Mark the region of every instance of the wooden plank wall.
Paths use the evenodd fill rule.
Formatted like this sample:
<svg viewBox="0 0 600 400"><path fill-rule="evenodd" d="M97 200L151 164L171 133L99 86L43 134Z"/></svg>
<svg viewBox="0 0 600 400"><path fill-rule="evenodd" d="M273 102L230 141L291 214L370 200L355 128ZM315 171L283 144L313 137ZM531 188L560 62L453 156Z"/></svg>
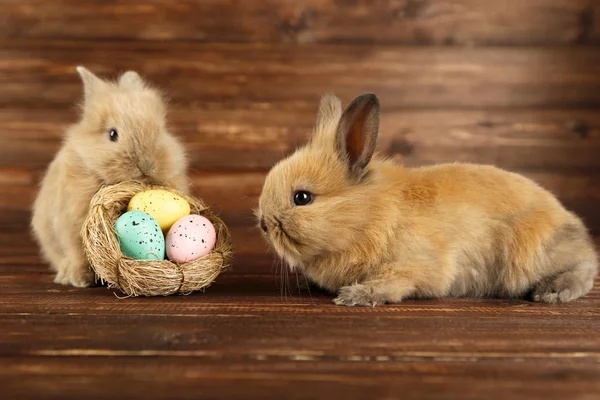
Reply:
<svg viewBox="0 0 600 400"><path fill-rule="evenodd" d="M255 229L250 209L254 207L266 172L273 163L290 152L310 134L318 99L324 92L336 92L346 103L361 92L372 91L380 96L383 108L379 150L401 158L410 166L457 160L490 163L530 176L558 195L571 208L582 215L596 234L600 229L600 0L221 0L82 1L8 0L0 1L0 191L1 228L25 239L30 206L41 174L60 144L64 128L78 119L74 105L83 92L74 66L83 64L100 75L111 76L132 68L167 91L171 99L170 128L184 139L191 156L195 192L219 210L232 229L238 256L237 271L271 271L271 258Z"/></svg>

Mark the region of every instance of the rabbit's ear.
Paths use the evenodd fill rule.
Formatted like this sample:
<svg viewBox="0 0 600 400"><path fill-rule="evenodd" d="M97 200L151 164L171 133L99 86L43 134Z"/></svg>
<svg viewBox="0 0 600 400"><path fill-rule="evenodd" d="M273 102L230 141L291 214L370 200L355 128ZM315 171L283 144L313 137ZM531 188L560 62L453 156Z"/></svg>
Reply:
<svg viewBox="0 0 600 400"><path fill-rule="evenodd" d="M80 76L83 82L84 86L84 91L86 99L91 95L104 87L106 84L104 81L82 66L78 66L76 69Z"/></svg>
<svg viewBox="0 0 600 400"><path fill-rule="evenodd" d="M124 89L133 90L139 90L144 88L144 81L138 73L134 71L127 71L120 76L119 82L119 86Z"/></svg>
<svg viewBox="0 0 600 400"><path fill-rule="evenodd" d="M363 175L365 168L369 163L374 152L378 133L379 123L379 112L380 108L378 98L373 94L363 94L355 99L347 108L344 112L338 124L336 136L336 142L337 150L348 165L351 177L355 178L359 178Z"/></svg>
<svg viewBox="0 0 600 400"><path fill-rule="evenodd" d="M335 144L335 134L338 123L342 114L342 109L341 102L334 94L327 94L322 97L319 106L314 133L311 141L319 146L325 146L330 147Z"/></svg>

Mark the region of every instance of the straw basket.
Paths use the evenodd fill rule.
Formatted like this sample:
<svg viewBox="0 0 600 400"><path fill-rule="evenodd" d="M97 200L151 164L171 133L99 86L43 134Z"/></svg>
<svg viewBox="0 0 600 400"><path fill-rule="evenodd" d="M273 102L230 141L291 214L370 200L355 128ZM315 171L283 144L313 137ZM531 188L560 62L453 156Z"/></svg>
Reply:
<svg viewBox="0 0 600 400"><path fill-rule="evenodd" d="M118 289L129 296L153 296L177 294L186 294L207 288L223 270L229 267L232 255L232 249L229 231L221 219L214 215L208 207L200 200L184 194L171 188L150 185L134 181L129 181L101 188L91 200L90 209L82 229L82 236L85 253L93 270L102 283L107 283L109 287ZM214 249L208 254L190 262L179 264L166 260L137 260L122 254L114 226L116 221L127 209L129 201L136 193L151 189L165 189L177 194L189 201L192 214L198 214L210 220L216 231L216 243Z"/></svg>

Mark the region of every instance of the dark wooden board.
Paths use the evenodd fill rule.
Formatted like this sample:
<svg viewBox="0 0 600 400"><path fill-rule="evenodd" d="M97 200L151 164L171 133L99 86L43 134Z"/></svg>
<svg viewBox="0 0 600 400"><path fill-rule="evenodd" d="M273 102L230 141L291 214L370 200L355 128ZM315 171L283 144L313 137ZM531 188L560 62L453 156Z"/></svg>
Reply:
<svg viewBox="0 0 600 400"><path fill-rule="evenodd" d="M590 37L593 42L597 43L600 39L600 7L597 6L580 15L580 20L584 22L584 26L587 28L583 30L588 33L584 36Z"/></svg>
<svg viewBox="0 0 600 400"><path fill-rule="evenodd" d="M449 359L437 362L426 360L387 362L351 360L337 361L302 361L303 357L299 356L300 361L242 360L184 357L80 357L6 358L0 367L0 377L4 394L9 399L104 399L108 396L120 396L132 399L209 399L329 399L333 398L356 399L506 399L532 399L530 398L592 400L600 394L598 379L600 373L597 360L544 359L490 360L471 358L466 361Z"/></svg>
<svg viewBox="0 0 600 400"><path fill-rule="evenodd" d="M175 105L202 105L225 104L233 109L238 105L267 106L274 103L284 106L303 104L315 108L315 103L322 94L333 90L346 100L368 91L378 93L385 108L441 108L540 107L600 107L600 47L532 47L528 49L500 47L413 47L350 45L316 45L296 46L273 44L226 44L110 42L0 41L0 107L39 108L71 106L81 96L81 84L75 72L75 66L82 64L100 74L112 74L129 69L138 70L150 80L167 90Z"/></svg>
<svg viewBox="0 0 600 400"><path fill-rule="evenodd" d="M197 356L208 357L217 350L227 356L276 355L278 346L281 353L329 354L333 358L356 356L373 358L384 355L381 350L385 348L388 356L432 357L437 353L457 353L455 357L474 351L490 358L508 358L528 354L533 357L551 358L540 353L556 353L557 358L586 358L572 353L587 352L587 357L599 357L600 338L591 335L600 329L598 305L600 293L597 287L584 298L566 305L535 304L525 300L475 299L407 300L400 304L377 307L338 307L331 302L333 295L322 292L309 292L292 287L283 295L269 274L224 274L205 293L153 298L118 298L107 288L76 289L53 284L49 273L18 272L3 268L0 277L2 306L0 316L3 326L13 334L0 338L1 356L35 355L58 356L87 351L98 356L103 351L141 353L145 351L160 353L192 351L201 345L204 351ZM66 325L74 325L67 337L59 337ZM110 325L120 328L105 338L106 328ZM289 351L280 346L290 338L294 338L296 343L288 343ZM37 341L22 341L21 336L40 337ZM327 326L328 331L315 331L314 326ZM242 327L247 337L236 336ZM540 341L537 336L543 334L547 341ZM477 349L472 347L474 341L479 341Z"/></svg>
<svg viewBox="0 0 600 400"><path fill-rule="evenodd" d="M509 0L498 2L475 0L367 0L351 1L317 0L299 1L291 0L245 1L193 0L176 1L158 0L148 2L123 0L107 2L99 0L91 1L64 0L49 2L41 0L29 1L9 0L0 4L0 36L14 39L121 40L230 42L321 43L371 43L465 45L513 45L586 43L595 38L593 30L598 4L597 0Z"/></svg>
<svg viewBox="0 0 600 400"><path fill-rule="evenodd" d="M600 108L586 109L529 109L427 110L395 109L383 104L378 149L384 154L401 158L406 165L419 165L443 162L462 161L494 164L500 167L515 170L556 170L583 169L600 170ZM266 170L307 140L313 128L318 102L318 96L312 104L286 106L271 102L263 105L228 107L227 103L187 107L174 104L169 115L170 129L183 140L190 157L192 170L209 171L229 171ZM49 163L61 144L66 127L78 120L78 114L72 106L53 110L50 104L44 109L8 108L0 109L0 124L3 128L0 150L0 167L43 169ZM351 99L346 97L343 103L348 104Z"/></svg>
<svg viewBox="0 0 600 400"><path fill-rule="evenodd" d="M304 298L288 297L287 301L267 302L258 296L244 298L242 285L230 286L230 297L235 287L240 307L215 300L217 283L204 294L193 295L194 299L180 301L176 298L162 300L162 314L156 302L148 302L149 315L142 310L132 311L129 299L118 299L106 292L94 297L99 303L94 308L94 318L89 318L76 303L73 310L46 307L49 315L10 312L0 315L3 331L11 333L0 339L0 357L39 356L163 356L242 359L291 359L302 354L314 361L339 360L357 358L388 361L407 359L461 358L496 359L535 358L591 361L600 359L600 339L592 336L600 330L597 313L582 310L568 314L559 310L551 317L546 309L524 303L495 301L477 302L480 308L476 312L471 301L444 300L444 306L421 304L411 301L402 306L389 306L368 311L349 309L341 311L330 300L332 296L313 296L312 304ZM278 289L271 284L263 298L279 297ZM247 283L256 284L260 277L249 275L243 277ZM65 298L78 295L58 290ZM99 304L108 307L108 313L98 308ZM244 329L245 335L241 337L234 332ZM122 314L117 312L121 302L124 309ZM221 286L231 281L224 277ZM316 332L314 326L327 328ZM173 310L181 302L181 310ZM114 332L107 336L106 332L112 328ZM20 295L9 298L19 301ZM27 337L37 340L22 340Z"/></svg>
<svg viewBox="0 0 600 400"><path fill-rule="evenodd" d="M333 306L330 295L319 293L282 296L269 275L224 275L203 294L157 298L120 299L104 288L82 289L64 288L50 283L50 274L0 268L0 380L5 398L105 398L108 392L131 398L230 398L258 399L299 398L424 398L441 399L500 398L560 398L591 399L600 394L599 311L600 287L578 302L559 306L537 305L520 300L450 299L430 301L407 301L399 305L371 308L350 308Z"/></svg>

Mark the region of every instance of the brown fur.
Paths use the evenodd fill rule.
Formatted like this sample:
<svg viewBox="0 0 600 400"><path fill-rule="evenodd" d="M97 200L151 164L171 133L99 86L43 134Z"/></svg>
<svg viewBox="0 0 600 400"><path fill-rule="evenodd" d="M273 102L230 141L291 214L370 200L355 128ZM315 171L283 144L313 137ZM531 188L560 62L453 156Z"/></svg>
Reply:
<svg viewBox="0 0 600 400"><path fill-rule="evenodd" d="M50 165L43 179L39 193L34 205L32 223L33 232L39 242L44 256L57 274L54 282L82 287L93 284L93 275L84 256L80 233L92 196L102 185L113 184L131 179L170 186L186 192L189 186L186 174L186 159L184 149L177 139L166 130L164 102L159 92L147 86L137 73L129 71L122 75L118 82L108 82L98 78L83 67L77 67L84 84L85 97L81 121L68 130L62 147ZM120 133L115 143L109 139L109 131L114 128Z"/></svg>
<svg viewBox="0 0 600 400"><path fill-rule="evenodd" d="M563 207L553 195L525 177L490 166L458 163L410 169L376 156L361 170L359 163L373 148L356 149L356 143L374 147L378 124L372 122L380 109L374 95L365 95L356 99L343 115L338 98L328 95L322 101L313 137L307 145L277 164L268 174L259 202L258 218L269 242L290 267L302 270L306 276L320 286L338 293L335 304L352 305L372 305L399 301L407 297L480 296L519 297L531 292L534 301L566 302L586 294L592 287L597 268L597 257L594 246L581 220ZM299 189L314 193L314 202L305 206L294 206L293 195ZM357 109L366 115L354 115Z"/></svg>

